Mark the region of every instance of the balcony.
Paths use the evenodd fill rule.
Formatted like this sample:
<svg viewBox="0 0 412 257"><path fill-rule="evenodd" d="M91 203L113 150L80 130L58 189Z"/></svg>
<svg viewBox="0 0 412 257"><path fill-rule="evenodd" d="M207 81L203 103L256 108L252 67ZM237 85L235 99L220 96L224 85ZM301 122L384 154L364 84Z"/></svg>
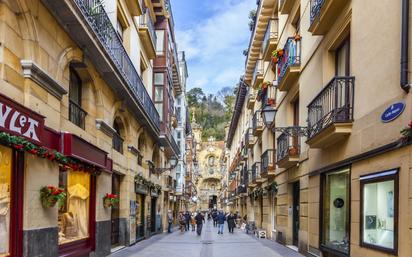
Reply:
<svg viewBox="0 0 412 257"><path fill-rule="evenodd" d="M308 139L306 143L312 148L324 148L344 139L351 134L353 121L354 85L355 77L334 77L321 91L308 106Z"/></svg>
<svg viewBox="0 0 412 257"><path fill-rule="evenodd" d="M136 16L138 16L142 14L143 10L143 0L125 0L126 3L129 11L130 11L131 15Z"/></svg>
<svg viewBox="0 0 412 257"><path fill-rule="evenodd" d="M277 164L279 168L289 168L295 165L299 162L300 148L300 142L299 144L300 139L299 135L293 135L293 133L283 132L277 139ZM291 128L290 132L291 130L292 132L292 126Z"/></svg>
<svg viewBox="0 0 412 257"><path fill-rule="evenodd" d="M254 113L254 114L252 122L253 126L253 135L256 136L260 136L262 133L264 128L263 123L263 121L261 115L261 111L259 110Z"/></svg>
<svg viewBox="0 0 412 257"><path fill-rule="evenodd" d="M254 144L255 146L256 140L256 139L254 135L253 134L253 128L248 128L245 134L245 144L247 148L253 148Z"/></svg>
<svg viewBox="0 0 412 257"><path fill-rule="evenodd" d="M41 0L66 31L72 40L79 46L87 50L88 56L93 56L90 60L104 81L118 94L117 97L122 98L130 110L142 124L147 127L149 133L154 137L158 137L160 125L160 117L142 81L112 24L100 0L68 0L64 1L48 0ZM138 1L134 1L133 4L138 4Z"/></svg>
<svg viewBox="0 0 412 257"><path fill-rule="evenodd" d="M241 157L243 162L248 159L248 148L249 147L243 146L241 152Z"/></svg>
<svg viewBox="0 0 412 257"><path fill-rule="evenodd" d="M293 37L289 37L283 49L283 54L278 63L278 89L281 91L288 91L297 79L300 73L301 51L301 41L296 41Z"/></svg>
<svg viewBox="0 0 412 257"><path fill-rule="evenodd" d="M252 182L255 184L259 184L263 182L264 180L261 175L261 163L259 162L255 162L252 166Z"/></svg>
<svg viewBox="0 0 412 257"><path fill-rule="evenodd" d="M261 159L261 164L262 168L261 173L262 177L266 177L270 175L274 175L275 173L276 164L275 161L275 150L271 149L268 149L262 154Z"/></svg>
<svg viewBox="0 0 412 257"><path fill-rule="evenodd" d="M253 178L252 169L251 169L247 171L248 179L247 178L248 182L248 187L252 188L258 185L255 183L257 182L253 181Z"/></svg>
<svg viewBox="0 0 412 257"><path fill-rule="evenodd" d="M69 103L69 120L73 123L77 125L79 127L83 129L85 129L85 118L87 114L81 107L74 102L70 100Z"/></svg>
<svg viewBox="0 0 412 257"><path fill-rule="evenodd" d="M173 178L169 175L167 175L166 178L165 186L164 191L172 191L173 189Z"/></svg>
<svg viewBox="0 0 412 257"><path fill-rule="evenodd" d="M337 17L339 16L347 2L346 0L310 0L310 26L308 30L314 35L325 35L329 31Z"/></svg>
<svg viewBox="0 0 412 257"><path fill-rule="evenodd" d="M263 60L268 61L271 59L272 53L277 48L278 42L278 20L277 18L275 19L270 19L266 30L262 45L263 55Z"/></svg>
<svg viewBox="0 0 412 257"><path fill-rule="evenodd" d="M245 186L239 185L237 188L237 195L241 197L246 196L247 196L247 186Z"/></svg>
<svg viewBox="0 0 412 257"><path fill-rule="evenodd" d="M256 63L253 74L252 78L252 82L251 84L254 89L258 88L261 83L262 83L264 78L263 69L263 61L260 59L256 61Z"/></svg>
<svg viewBox="0 0 412 257"><path fill-rule="evenodd" d="M148 57L153 60L156 56L156 39L157 41L154 25L150 15L149 16L149 12L146 12L146 13L140 16L139 17L138 32L144 47L147 51Z"/></svg>
<svg viewBox="0 0 412 257"><path fill-rule="evenodd" d="M112 139L112 148L118 152L122 154L123 154L123 143L124 141L118 133L114 133Z"/></svg>
<svg viewBox="0 0 412 257"><path fill-rule="evenodd" d="M282 14L290 14L291 11L295 2L295 0L280 0L279 6L279 10L281 13Z"/></svg>
<svg viewBox="0 0 412 257"><path fill-rule="evenodd" d="M253 110L256 100L256 93L254 89L250 87L249 88L249 89L247 101L247 108Z"/></svg>

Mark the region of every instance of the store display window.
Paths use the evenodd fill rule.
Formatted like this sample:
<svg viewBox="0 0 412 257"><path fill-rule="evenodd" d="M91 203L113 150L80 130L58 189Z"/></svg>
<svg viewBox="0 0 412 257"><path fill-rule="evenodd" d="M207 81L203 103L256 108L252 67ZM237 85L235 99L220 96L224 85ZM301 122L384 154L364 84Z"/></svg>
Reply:
<svg viewBox="0 0 412 257"><path fill-rule="evenodd" d="M361 245L391 253L396 255L397 243L397 222L398 176L398 170L396 169L368 175L360 177L361 185Z"/></svg>
<svg viewBox="0 0 412 257"><path fill-rule="evenodd" d="M349 254L349 246L350 242L349 238L350 192L350 170L348 168L326 173L323 177L323 195L321 212L322 214L322 228L321 245L333 251L336 251L345 254Z"/></svg>
<svg viewBox="0 0 412 257"><path fill-rule="evenodd" d="M62 206L59 207L58 223L59 227L59 245L68 243L88 238L89 236L89 224L90 214L89 209L91 177L90 173L68 170L70 171L60 171L59 178L59 187L64 189L66 191L67 195L65 202Z"/></svg>
<svg viewBox="0 0 412 257"><path fill-rule="evenodd" d="M9 247L10 243L10 230L11 228L10 223L11 219L10 214L10 203L11 205L10 196L11 183L12 169L12 150L6 147L0 145L0 257L6 256L10 256L10 251Z"/></svg>

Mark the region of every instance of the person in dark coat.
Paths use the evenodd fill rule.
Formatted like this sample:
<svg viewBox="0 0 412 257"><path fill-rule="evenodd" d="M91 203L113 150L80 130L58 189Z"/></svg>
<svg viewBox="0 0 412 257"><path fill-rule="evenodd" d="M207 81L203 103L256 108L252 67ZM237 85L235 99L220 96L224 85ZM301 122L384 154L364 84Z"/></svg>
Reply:
<svg viewBox="0 0 412 257"><path fill-rule="evenodd" d="M234 233L234 228L236 224L235 221L235 217L233 213L231 211L227 217L227 221L228 225L229 233Z"/></svg>
<svg viewBox="0 0 412 257"><path fill-rule="evenodd" d="M222 211L220 211L217 216L216 219L218 226L218 234L223 234L224 224L224 223L226 219L226 217Z"/></svg>
<svg viewBox="0 0 412 257"><path fill-rule="evenodd" d="M191 216L189 212L187 210L184 215L185 219L185 231L189 231L190 224L191 218Z"/></svg>
<svg viewBox="0 0 412 257"><path fill-rule="evenodd" d="M213 222L214 227L217 227L217 218L218 214L217 210L213 210L212 212L212 216Z"/></svg>
<svg viewBox="0 0 412 257"><path fill-rule="evenodd" d="M195 217L197 228L197 232L198 236L200 236L202 231L202 227L205 220L205 219L202 213L199 211L197 215Z"/></svg>

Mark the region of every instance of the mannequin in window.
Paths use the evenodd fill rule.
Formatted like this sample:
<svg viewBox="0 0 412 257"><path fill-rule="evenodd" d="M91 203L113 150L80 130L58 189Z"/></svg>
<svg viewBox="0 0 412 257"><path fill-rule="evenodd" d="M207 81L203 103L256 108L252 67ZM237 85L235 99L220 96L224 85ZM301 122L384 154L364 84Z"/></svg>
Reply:
<svg viewBox="0 0 412 257"><path fill-rule="evenodd" d="M9 237L9 219L10 217L9 212L10 194L9 189L9 185L5 183L1 184L0 185L0 254L3 253L8 253Z"/></svg>
<svg viewBox="0 0 412 257"><path fill-rule="evenodd" d="M88 204L89 192L82 184L76 184L68 188L69 197L68 210L69 214L71 212L76 219L77 217L78 223L78 236L83 237L88 237L88 226L89 222L88 217Z"/></svg>

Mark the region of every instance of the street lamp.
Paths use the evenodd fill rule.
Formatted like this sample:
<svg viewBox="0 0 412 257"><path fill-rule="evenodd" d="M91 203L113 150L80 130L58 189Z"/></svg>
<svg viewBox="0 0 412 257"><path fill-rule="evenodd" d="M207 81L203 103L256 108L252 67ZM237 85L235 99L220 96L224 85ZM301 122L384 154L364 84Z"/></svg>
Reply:
<svg viewBox="0 0 412 257"><path fill-rule="evenodd" d="M159 168L155 168L155 166L153 162L151 161L147 161L147 162L149 165L149 169L151 173L158 174L164 173L164 172L173 170L177 165L178 164L178 160L176 156L172 156L169 160L170 167Z"/></svg>
<svg viewBox="0 0 412 257"><path fill-rule="evenodd" d="M267 128L270 128L272 125L274 121L277 111L278 110L269 105L266 105L261 111L262 118L264 123Z"/></svg>

